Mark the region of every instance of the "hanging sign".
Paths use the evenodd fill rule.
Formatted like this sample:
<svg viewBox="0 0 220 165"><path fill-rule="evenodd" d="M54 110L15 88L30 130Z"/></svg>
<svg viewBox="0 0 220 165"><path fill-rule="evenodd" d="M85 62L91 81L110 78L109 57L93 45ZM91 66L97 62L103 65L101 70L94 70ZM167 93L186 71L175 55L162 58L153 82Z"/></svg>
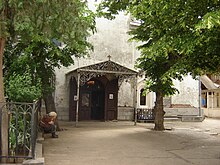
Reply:
<svg viewBox="0 0 220 165"><path fill-rule="evenodd" d="M113 94L109 94L109 99L113 100L111 99L113 99Z"/></svg>
<svg viewBox="0 0 220 165"><path fill-rule="evenodd" d="M74 95L74 101L77 101L78 99L77 95Z"/></svg>

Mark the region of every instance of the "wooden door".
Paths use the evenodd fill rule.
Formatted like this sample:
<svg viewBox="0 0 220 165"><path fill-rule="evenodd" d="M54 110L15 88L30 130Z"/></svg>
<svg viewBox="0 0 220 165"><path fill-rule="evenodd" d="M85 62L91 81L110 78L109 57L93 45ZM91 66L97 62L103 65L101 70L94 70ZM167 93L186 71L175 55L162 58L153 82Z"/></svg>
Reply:
<svg viewBox="0 0 220 165"><path fill-rule="evenodd" d="M79 116L79 120L92 120L90 119L97 120L117 120L117 115L118 111L117 107L118 101L118 78L113 80L105 83L105 87L101 85L102 90L95 90L94 92L94 88L84 86L80 88ZM78 95L77 94L77 84L75 78L70 80L70 86L69 107L69 120L71 121L75 121L76 115L76 107L77 101L74 101L74 96Z"/></svg>
<svg viewBox="0 0 220 165"><path fill-rule="evenodd" d="M91 109L91 119L94 120L104 120L104 107L105 109L104 104L105 98L104 91L102 90L95 90L97 91L92 91L91 106L92 104Z"/></svg>
<svg viewBox="0 0 220 165"><path fill-rule="evenodd" d="M73 98L77 96L77 83L75 78L71 78L70 81L70 88L69 92L70 90L69 97L69 120L71 121L75 121L76 117L76 109L77 101Z"/></svg>
<svg viewBox="0 0 220 165"><path fill-rule="evenodd" d="M106 88L106 92L105 96L106 102L105 100L106 104L106 114L105 119L108 120L117 120L117 114L118 110L117 106L118 102L118 79L113 79L113 80L108 82Z"/></svg>
<svg viewBox="0 0 220 165"><path fill-rule="evenodd" d="M94 79L89 80L85 85L81 87L80 98L80 102L79 119L82 120L103 120L104 118L104 101L105 103L104 94L104 87L102 83L97 79L94 78Z"/></svg>
<svg viewBox="0 0 220 165"><path fill-rule="evenodd" d="M80 95L80 101L79 116L79 120L91 120L91 92L89 91L81 90Z"/></svg>

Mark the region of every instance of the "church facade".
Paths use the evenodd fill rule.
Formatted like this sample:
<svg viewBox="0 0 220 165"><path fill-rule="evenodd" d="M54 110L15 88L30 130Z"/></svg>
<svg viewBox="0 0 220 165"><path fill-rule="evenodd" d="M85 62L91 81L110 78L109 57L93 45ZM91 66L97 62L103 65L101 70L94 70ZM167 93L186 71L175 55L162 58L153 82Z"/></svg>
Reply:
<svg viewBox="0 0 220 165"><path fill-rule="evenodd" d="M155 94L151 92L144 96L142 96L145 76L138 74L137 70L134 69L135 61L139 56L140 54L136 49L137 43L128 41L130 37L127 33L134 24L131 20L129 15L125 15L124 13L120 13L115 20L108 20L104 18L96 18L96 24L97 32L89 38L94 47L94 51L91 51L89 56L84 58L78 58L74 57L75 64L71 66L58 69L56 69L56 79L55 102L59 118L59 119L64 120L76 121L91 120L109 121L110 120L134 120L134 113L135 109L148 108L150 109L154 107L155 98ZM174 83L180 93L171 97L164 99L166 115L199 115L200 98L199 93L199 81L187 76L182 82L176 81Z"/></svg>

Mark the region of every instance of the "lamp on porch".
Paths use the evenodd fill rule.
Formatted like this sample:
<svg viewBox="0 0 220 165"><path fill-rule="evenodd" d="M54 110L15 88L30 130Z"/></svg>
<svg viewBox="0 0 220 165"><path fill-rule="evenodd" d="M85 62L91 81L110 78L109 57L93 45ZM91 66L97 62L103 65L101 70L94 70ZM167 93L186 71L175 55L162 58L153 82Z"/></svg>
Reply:
<svg viewBox="0 0 220 165"><path fill-rule="evenodd" d="M87 85L94 85L95 83L96 82L91 80L87 82Z"/></svg>

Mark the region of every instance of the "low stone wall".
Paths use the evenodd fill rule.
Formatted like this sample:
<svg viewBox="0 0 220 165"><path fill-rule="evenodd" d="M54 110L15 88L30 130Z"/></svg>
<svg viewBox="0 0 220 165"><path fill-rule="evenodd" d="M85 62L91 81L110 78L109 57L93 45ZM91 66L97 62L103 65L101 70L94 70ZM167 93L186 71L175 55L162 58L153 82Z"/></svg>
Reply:
<svg viewBox="0 0 220 165"><path fill-rule="evenodd" d="M43 147L42 143L44 140L43 136L42 138L42 133L38 132L38 136L36 144L35 153L35 159L31 159L25 160L23 161L22 165L45 165L45 160L43 156Z"/></svg>
<svg viewBox="0 0 220 165"><path fill-rule="evenodd" d="M132 107L118 107L118 115L117 120L131 121L134 120L134 108ZM69 119L69 111L64 107L58 107L57 110L58 115L58 119L64 121L68 121Z"/></svg>
<svg viewBox="0 0 220 165"><path fill-rule="evenodd" d="M118 107L118 118L116 119L120 120L125 121L130 121L134 120L134 108L132 107Z"/></svg>
<svg viewBox="0 0 220 165"><path fill-rule="evenodd" d="M165 117L168 116L197 116L199 115L199 111L198 108L164 108L165 112L166 112ZM118 110L118 115L117 119L119 120L126 121L130 121L134 120L134 108L132 107L120 107L119 105ZM59 120L66 121L70 120L69 119L69 111L64 107L60 107L56 110L58 110L58 116ZM217 117L220 117L220 110L216 111L217 110L213 111L209 111L209 117L214 117L214 115L217 115ZM206 112L208 113L207 111L204 112Z"/></svg>
<svg viewBox="0 0 220 165"><path fill-rule="evenodd" d="M164 108L165 113L166 111L165 116L198 116L199 114L199 109L197 108L191 107L193 108Z"/></svg>
<svg viewBox="0 0 220 165"><path fill-rule="evenodd" d="M208 117L215 118L220 118L220 108L212 108L214 109L208 108L203 108L204 112L204 115Z"/></svg>

